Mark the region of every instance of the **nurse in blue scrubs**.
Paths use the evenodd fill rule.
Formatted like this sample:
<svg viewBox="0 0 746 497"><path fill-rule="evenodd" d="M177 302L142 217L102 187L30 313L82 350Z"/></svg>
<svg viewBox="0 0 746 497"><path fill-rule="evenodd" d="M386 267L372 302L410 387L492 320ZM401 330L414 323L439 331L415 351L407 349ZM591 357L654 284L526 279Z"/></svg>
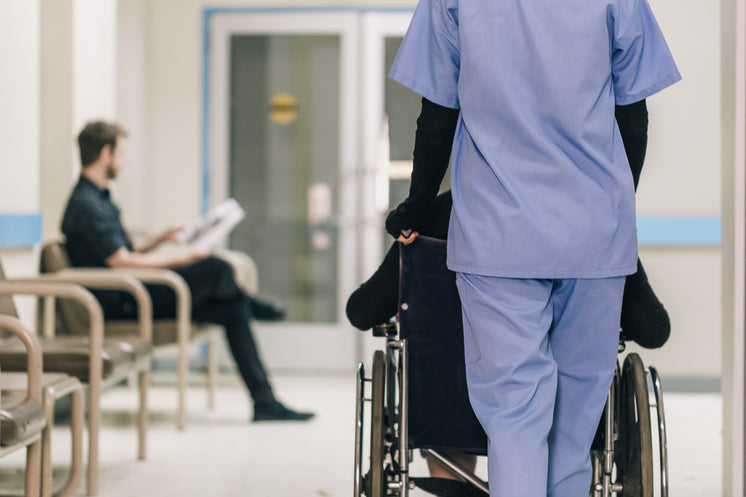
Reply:
<svg viewBox="0 0 746 497"><path fill-rule="evenodd" d="M680 76L657 23L645 0L420 0L390 76L423 96L436 112L459 109L453 146L452 178L453 205L448 238L448 266L455 271L463 308L467 376L470 400L489 438L489 482L492 497L578 497L588 495L591 471L589 451L614 370L625 276L638 270L633 179L615 117L615 107L633 105L678 81ZM431 169L417 157L452 144L421 139L420 128L428 118L424 104L420 115L410 198L387 218L387 229L393 233L417 229L416 220L426 215L446 168Z"/></svg>

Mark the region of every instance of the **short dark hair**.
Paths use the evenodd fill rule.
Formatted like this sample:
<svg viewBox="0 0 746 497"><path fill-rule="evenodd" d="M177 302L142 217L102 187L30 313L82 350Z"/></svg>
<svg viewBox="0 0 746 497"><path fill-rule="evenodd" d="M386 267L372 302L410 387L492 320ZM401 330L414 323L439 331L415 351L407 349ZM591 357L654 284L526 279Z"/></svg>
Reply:
<svg viewBox="0 0 746 497"><path fill-rule="evenodd" d="M119 124L102 121L95 121L87 123L77 138L82 166L86 167L97 161L104 146L109 145L112 150L116 148L118 137L127 137L127 133Z"/></svg>

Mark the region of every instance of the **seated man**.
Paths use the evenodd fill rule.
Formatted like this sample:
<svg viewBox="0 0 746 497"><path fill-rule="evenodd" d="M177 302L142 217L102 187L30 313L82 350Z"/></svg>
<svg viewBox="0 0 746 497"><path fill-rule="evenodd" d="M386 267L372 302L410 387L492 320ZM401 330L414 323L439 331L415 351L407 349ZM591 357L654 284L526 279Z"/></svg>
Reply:
<svg viewBox="0 0 746 497"><path fill-rule="evenodd" d="M152 239L133 243L120 222L119 210L109 197L108 183L117 177L123 165L126 132L115 123L93 122L85 126L78 137L82 167L80 179L71 194L63 217L62 228L72 265L78 267L104 267L167 268L175 271L184 278L191 291L192 307L192 318L197 321L219 324L224 327L229 346L239 371L254 402L253 421L298 421L312 419L314 413L292 411L276 399L262 363L248 322L252 316L258 319L282 319L285 311L273 305L250 297L237 286L231 267L224 261L213 256L209 250L189 248L177 253L153 253L154 249L166 241L173 240L178 229L171 229ZM136 319L136 308L130 296L121 292L95 292L102 305L105 317L117 319ZM174 319L176 312L176 299L173 291L163 285L146 285L152 299L154 319Z"/></svg>

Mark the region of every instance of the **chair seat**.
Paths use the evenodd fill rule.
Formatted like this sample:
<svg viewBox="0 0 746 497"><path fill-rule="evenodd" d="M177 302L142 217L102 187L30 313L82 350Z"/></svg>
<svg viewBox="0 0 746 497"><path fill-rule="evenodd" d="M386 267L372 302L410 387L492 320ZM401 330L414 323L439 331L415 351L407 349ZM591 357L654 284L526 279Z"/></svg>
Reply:
<svg viewBox="0 0 746 497"><path fill-rule="evenodd" d="M105 343L114 343L122 350L128 353L134 362L147 358L152 354L153 345L151 342L147 341L136 335L123 335L119 336L109 337L105 338Z"/></svg>
<svg viewBox="0 0 746 497"><path fill-rule="evenodd" d="M163 319L153 321L152 336L152 341L154 346L158 346L177 343L177 320ZM137 321L116 321L108 320L105 324L105 335L113 337L118 337L124 335L132 335L137 333ZM198 328L193 321L190 327L190 339L194 337Z"/></svg>
<svg viewBox="0 0 746 497"><path fill-rule="evenodd" d="M48 372L59 372L68 374L86 382L89 378L89 362L90 354L89 341L87 337L66 337L58 336L53 339L40 339L42 347L44 370ZM135 356L149 351L150 344L134 344L120 338L115 339L105 339L102 350L103 370L103 380L107 379L122 372L130 369L135 360ZM0 363L5 371L26 371L26 354L24 346L18 339L11 338L0 341Z"/></svg>
<svg viewBox="0 0 746 497"><path fill-rule="evenodd" d="M40 403L30 400L24 397L19 397L7 395L2 395L0 402L0 446L10 446L20 443L41 432L46 424L46 419L43 407Z"/></svg>
<svg viewBox="0 0 746 497"><path fill-rule="evenodd" d="M3 371L0 377L0 391L15 396L23 395L28 390L28 375L25 373ZM43 389L49 386L54 386L72 378L64 373L43 373L41 385Z"/></svg>

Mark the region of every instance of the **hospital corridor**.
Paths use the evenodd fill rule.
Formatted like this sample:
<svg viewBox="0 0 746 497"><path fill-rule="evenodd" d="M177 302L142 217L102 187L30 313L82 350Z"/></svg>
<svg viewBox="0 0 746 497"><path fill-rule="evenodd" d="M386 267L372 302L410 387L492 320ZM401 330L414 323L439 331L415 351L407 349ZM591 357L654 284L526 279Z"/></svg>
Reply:
<svg viewBox="0 0 746 497"><path fill-rule="evenodd" d="M746 497L746 0L242 0L0 0L0 495L66 497Z"/></svg>

